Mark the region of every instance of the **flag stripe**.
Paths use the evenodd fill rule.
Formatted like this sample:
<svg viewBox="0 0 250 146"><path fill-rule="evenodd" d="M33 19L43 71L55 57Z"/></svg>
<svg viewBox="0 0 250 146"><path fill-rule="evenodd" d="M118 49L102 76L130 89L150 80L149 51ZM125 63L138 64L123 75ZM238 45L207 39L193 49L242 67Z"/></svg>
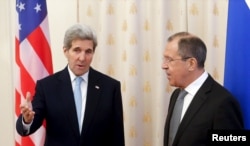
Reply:
<svg viewBox="0 0 250 146"><path fill-rule="evenodd" d="M50 47L50 43L48 22L46 0L16 0L16 12L18 20L16 22L17 25L15 41L16 48L15 49L15 63L16 61L15 70L15 117L16 121L20 113L20 104L25 100L25 96L27 91L31 92L31 95L34 95L36 81L53 73L52 60L51 52ZM16 131L15 140L15 146L43 146L45 137L45 130L46 122L44 121L41 127L34 133L26 137L21 137Z"/></svg>
<svg viewBox="0 0 250 146"><path fill-rule="evenodd" d="M23 66L23 62L20 58L21 54L20 56L20 46L18 45L18 41L16 38L16 62L19 67L20 71L19 69L20 73L19 71L20 76L19 76L21 91L23 92L19 94L26 96L25 95L25 94L27 91L31 92L32 96L34 92L34 87L35 83L34 82L30 76L29 72L27 72L27 69L26 71L24 64ZM27 62L33 63L32 62L34 61L32 60L33 61L28 60ZM20 105L16 105L16 108L20 107L18 106ZM22 53L25 54L25 53L26 52ZM28 56L27 59L29 59ZM19 104L21 103L16 103Z"/></svg>
<svg viewBox="0 0 250 146"><path fill-rule="evenodd" d="M48 17L45 17L45 18L40 25L40 27L49 45L50 45L50 37L49 33L48 29L49 31L48 24Z"/></svg>
<svg viewBox="0 0 250 146"><path fill-rule="evenodd" d="M48 73L44 65L41 61L39 55L40 54L37 54L31 45L29 41L27 39L23 41L21 45L20 43L21 48L26 48L24 49L20 49L20 57L22 64L23 62L23 67L28 71L34 81L35 81L44 77L48 75ZM36 69L39 68L40 70ZM31 59L32 61L32 62L30 61Z"/></svg>
<svg viewBox="0 0 250 146"><path fill-rule="evenodd" d="M31 34L31 35L27 37L28 39L28 40L34 49L34 50L38 56L36 57L40 58L41 62L42 62L41 65L50 63L52 62L51 58L51 54L49 50L50 48L50 47L40 27L37 27ZM46 73L43 75L40 76L46 76L50 73L51 75L52 71L52 67L50 66L44 66L47 67L44 71L49 71L49 73ZM37 37L41 39L38 40L36 39Z"/></svg>
<svg viewBox="0 0 250 146"><path fill-rule="evenodd" d="M24 146L36 146L33 142L31 138L29 137L22 137L21 140L21 145Z"/></svg>
<svg viewBox="0 0 250 146"><path fill-rule="evenodd" d="M21 96L17 90L15 90L16 103L17 105L16 106L20 105L21 101ZM16 115L19 115L21 113L20 108L16 108L15 111Z"/></svg>
<svg viewBox="0 0 250 146"><path fill-rule="evenodd" d="M41 135L35 134L37 135L32 135L30 136L33 141L35 145L36 146L43 146L44 144L45 135ZM45 133L45 128L46 127L42 126L36 131L39 133Z"/></svg>

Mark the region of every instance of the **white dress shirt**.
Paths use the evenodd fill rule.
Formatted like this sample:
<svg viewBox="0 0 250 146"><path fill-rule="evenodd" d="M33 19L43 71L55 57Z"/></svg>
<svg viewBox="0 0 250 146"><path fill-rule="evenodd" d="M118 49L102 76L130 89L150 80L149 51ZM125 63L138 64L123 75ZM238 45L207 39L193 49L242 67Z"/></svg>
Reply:
<svg viewBox="0 0 250 146"><path fill-rule="evenodd" d="M85 110L86 104L87 91L88 79L89 71L87 72L81 76L83 79L83 81L81 83L81 89L82 101L81 120L80 129L82 129L82 125L84 117ZM72 85L73 91L74 91L75 84L75 80L77 76L75 76L73 72L69 69L69 66L68 69Z"/></svg>
<svg viewBox="0 0 250 146"><path fill-rule="evenodd" d="M190 104L197 92L200 88L207 78L208 77L208 73L205 71L202 75L186 87L185 90L189 93L185 96L184 100L182 112L181 119L181 121L186 112Z"/></svg>

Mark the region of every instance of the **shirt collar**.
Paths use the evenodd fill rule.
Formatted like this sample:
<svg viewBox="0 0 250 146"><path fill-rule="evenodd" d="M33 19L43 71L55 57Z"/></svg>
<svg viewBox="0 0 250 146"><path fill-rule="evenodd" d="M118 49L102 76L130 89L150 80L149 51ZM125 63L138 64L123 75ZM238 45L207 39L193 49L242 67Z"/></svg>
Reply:
<svg viewBox="0 0 250 146"><path fill-rule="evenodd" d="M73 82L77 76L73 73L69 67L70 66L67 67L69 72L71 82ZM86 83L88 83L88 81L89 69L85 74L81 75L81 76Z"/></svg>
<svg viewBox="0 0 250 146"><path fill-rule="evenodd" d="M185 88L186 91L193 96L196 94L196 93L200 88L207 78L208 77L208 73L205 71L203 74L190 84Z"/></svg>

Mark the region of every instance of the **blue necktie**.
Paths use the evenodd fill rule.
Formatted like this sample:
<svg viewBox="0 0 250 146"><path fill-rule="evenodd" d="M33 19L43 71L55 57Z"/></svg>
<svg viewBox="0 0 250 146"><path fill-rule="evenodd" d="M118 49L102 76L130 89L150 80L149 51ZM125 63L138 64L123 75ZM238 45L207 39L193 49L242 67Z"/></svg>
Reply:
<svg viewBox="0 0 250 146"><path fill-rule="evenodd" d="M81 115L82 105L82 101L81 86L81 82L83 81L82 77L76 77L75 80L75 82L74 95L76 108L78 121L79 127L80 132L81 130Z"/></svg>
<svg viewBox="0 0 250 146"><path fill-rule="evenodd" d="M180 90L182 91L180 92L178 97L177 98L174 108L170 122L169 139L169 141L168 146L172 146L172 144L174 140L177 130L179 126L181 117L183 104L184 98L187 94L188 93L184 90Z"/></svg>

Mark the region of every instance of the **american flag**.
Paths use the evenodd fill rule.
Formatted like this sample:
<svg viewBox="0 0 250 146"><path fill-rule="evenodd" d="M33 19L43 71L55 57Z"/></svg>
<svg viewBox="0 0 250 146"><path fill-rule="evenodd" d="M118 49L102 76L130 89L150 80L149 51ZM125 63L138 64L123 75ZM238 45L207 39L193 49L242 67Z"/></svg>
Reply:
<svg viewBox="0 0 250 146"><path fill-rule="evenodd" d="M53 73L50 43L47 12L46 0L16 0L16 8L17 20L16 24L17 26L15 40L15 82L15 118L17 119L20 113L20 104L25 98L26 92L30 92L34 96L34 91L35 85L37 80L49 75ZM15 146L40 146L44 145L45 131L45 123L37 132L27 137L20 137L16 132L15 141Z"/></svg>

